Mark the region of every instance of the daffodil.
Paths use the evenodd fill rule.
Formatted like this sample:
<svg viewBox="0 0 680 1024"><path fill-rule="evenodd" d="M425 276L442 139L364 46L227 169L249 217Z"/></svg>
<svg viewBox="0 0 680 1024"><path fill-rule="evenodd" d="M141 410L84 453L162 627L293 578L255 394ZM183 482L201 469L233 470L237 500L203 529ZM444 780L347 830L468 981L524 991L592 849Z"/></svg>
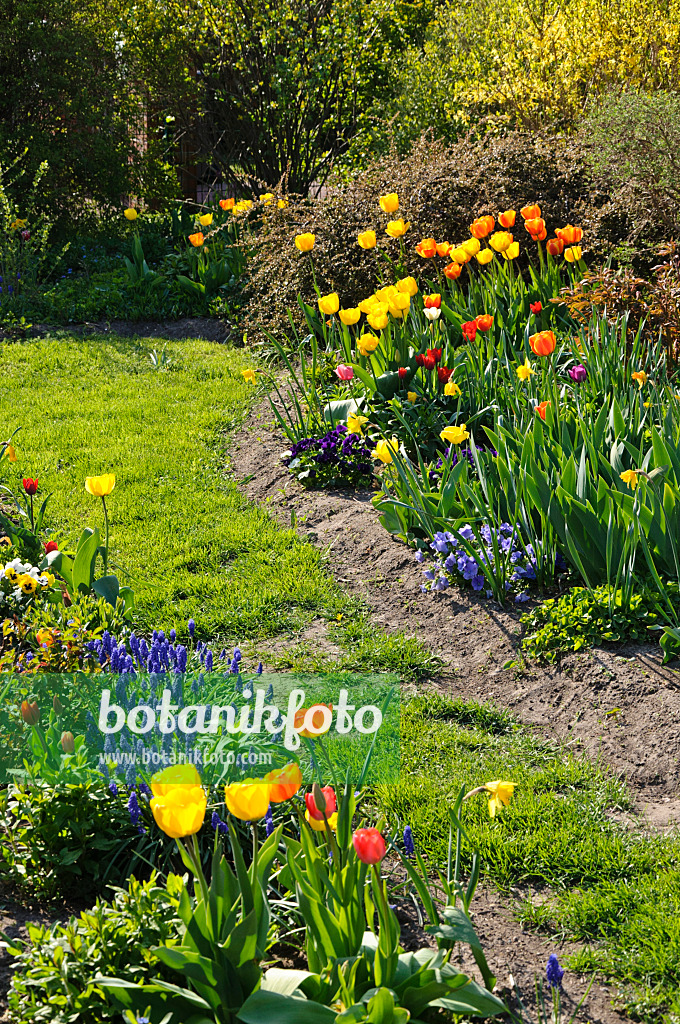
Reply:
<svg viewBox="0 0 680 1024"><path fill-rule="evenodd" d="M516 784L508 781L496 780L485 784L484 789L491 794L488 807L490 816L495 817L496 811L504 807L508 806L513 795Z"/></svg>
<svg viewBox="0 0 680 1024"><path fill-rule="evenodd" d="M648 376L645 371L641 370L632 372L631 376L633 380L637 382L640 389L647 382Z"/></svg>
<svg viewBox="0 0 680 1024"><path fill-rule="evenodd" d="M451 397L460 396L462 393L460 388L458 384L453 381L449 381L444 388L444 395Z"/></svg>
<svg viewBox="0 0 680 1024"><path fill-rule="evenodd" d="M637 478L638 474L635 470L630 469L623 471L620 475L620 479L634 491L636 489L638 482Z"/></svg>
<svg viewBox="0 0 680 1024"><path fill-rule="evenodd" d="M525 381L529 379L531 375L535 375L536 371L531 366L527 357L524 364L522 364L516 368L516 374L520 380Z"/></svg>
<svg viewBox="0 0 680 1024"><path fill-rule="evenodd" d="M442 440L451 444L461 444L463 441L468 439L470 435L466 428L466 424L458 425L451 425L445 428L439 433Z"/></svg>
<svg viewBox="0 0 680 1024"><path fill-rule="evenodd" d="M347 432L351 434L357 434L363 437L363 426L369 421L368 417L357 414L350 414L347 419Z"/></svg>
<svg viewBox="0 0 680 1024"><path fill-rule="evenodd" d="M256 371L251 368L246 370L242 371L242 375L245 381L253 385L257 383Z"/></svg>

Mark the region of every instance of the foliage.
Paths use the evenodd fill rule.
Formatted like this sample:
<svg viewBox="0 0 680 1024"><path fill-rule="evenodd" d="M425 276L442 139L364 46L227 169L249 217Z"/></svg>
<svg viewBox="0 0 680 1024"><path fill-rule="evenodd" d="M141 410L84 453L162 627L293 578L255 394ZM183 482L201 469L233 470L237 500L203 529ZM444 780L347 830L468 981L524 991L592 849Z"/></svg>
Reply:
<svg viewBox="0 0 680 1024"><path fill-rule="evenodd" d="M295 443L285 458L285 463L300 481L314 487L362 486L371 480L372 472L372 446L357 433L348 433L346 424L339 424L320 438L305 438Z"/></svg>
<svg viewBox="0 0 680 1024"><path fill-rule="evenodd" d="M9 997L10 1021L23 1024L41 1021L45 1024L76 1018L84 1024L119 1021L120 1014L100 988L92 983L96 975L123 973L138 980L163 977L167 970L151 949L176 938L180 922L177 912L181 881L172 877L162 886L153 873L149 881L141 882L132 877L124 888L117 889L111 901L98 900L92 909L72 918L68 923L40 926L28 925L28 941L9 940L9 951L16 957Z"/></svg>
<svg viewBox="0 0 680 1024"><path fill-rule="evenodd" d="M582 587L574 587L558 598L549 598L521 618L527 632L522 642L522 649L530 655L554 662L561 653L580 650L606 642L647 641L655 635L648 630L660 630L667 618L668 612L661 595L648 587L641 587L629 598L619 589L611 596L608 586L598 586L592 592ZM680 600L677 584L666 584L665 589L676 611L680 613Z"/></svg>

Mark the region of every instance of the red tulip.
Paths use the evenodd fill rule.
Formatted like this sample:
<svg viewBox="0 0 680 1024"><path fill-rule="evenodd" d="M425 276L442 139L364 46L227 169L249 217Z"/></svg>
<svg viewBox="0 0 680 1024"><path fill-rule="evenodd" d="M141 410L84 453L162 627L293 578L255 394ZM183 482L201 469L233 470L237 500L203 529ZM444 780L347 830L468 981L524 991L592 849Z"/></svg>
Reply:
<svg viewBox="0 0 680 1024"><path fill-rule="evenodd" d="M550 401L545 401L535 406L535 411L539 414L540 418L544 421L546 420L546 413L547 407L551 404Z"/></svg>
<svg viewBox="0 0 680 1024"><path fill-rule="evenodd" d="M463 335L466 339L470 341L474 341L476 337L477 329L477 325L475 320L463 323L462 327L462 331Z"/></svg>
<svg viewBox="0 0 680 1024"><path fill-rule="evenodd" d="M25 492L30 496L36 495L38 488L38 478L33 479L29 478L24 478L22 482Z"/></svg>
<svg viewBox="0 0 680 1024"><path fill-rule="evenodd" d="M442 355L442 348L436 349L427 349L427 356L434 358L435 362L440 362Z"/></svg>
<svg viewBox="0 0 680 1024"><path fill-rule="evenodd" d="M423 354L420 354L416 355L415 360L417 366L423 366L424 360L425 360L425 356Z"/></svg>
<svg viewBox="0 0 680 1024"><path fill-rule="evenodd" d="M549 255L554 256L561 255L565 247L565 242L560 238L556 238L552 239L549 239L546 245L546 248Z"/></svg>
<svg viewBox="0 0 680 1024"><path fill-rule="evenodd" d="M432 294L424 296L424 308L441 308L441 294Z"/></svg>
<svg viewBox="0 0 680 1024"><path fill-rule="evenodd" d="M416 251L422 258L433 258L436 254L437 248L437 244L434 238L428 238L420 241L416 246Z"/></svg>
<svg viewBox="0 0 680 1024"><path fill-rule="evenodd" d="M422 364L423 368L427 370L431 370L435 367L436 363L435 357L429 354L425 356L424 355Z"/></svg>
<svg viewBox="0 0 680 1024"><path fill-rule="evenodd" d="M461 265L455 262L452 262L445 267L443 272L446 277L451 280L456 280L460 276L462 269Z"/></svg>
<svg viewBox="0 0 680 1024"><path fill-rule="evenodd" d="M556 344L556 339L553 332L546 330L532 336L529 339L530 348L534 354L541 357L545 357L549 355L555 350Z"/></svg>
<svg viewBox="0 0 680 1024"><path fill-rule="evenodd" d="M49 541L44 544L45 553L48 554L51 552L59 550L58 545L55 541Z"/></svg>
<svg viewBox="0 0 680 1024"><path fill-rule="evenodd" d="M477 330L484 332L489 331L493 323L493 317L489 314L482 314L476 318L475 322L476 324Z"/></svg>
<svg viewBox="0 0 680 1024"><path fill-rule="evenodd" d="M530 304L530 309L533 314L538 315L542 310L542 304L539 300L535 302Z"/></svg>
<svg viewBox="0 0 680 1024"><path fill-rule="evenodd" d="M385 856L386 852L386 846L385 841L380 832L374 828L364 828L355 830L353 837L353 843L356 854L360 861L365 864L370 865L378 864Z"/></svg>
<svg viewBox="0 0 680 1024"><path fill-rule="evenodd" d="M337 801L334 789L330 785L320 789L326 802L325 811L326 818L330 818L333 813L337 810ZM319 810L315 801L313 792L305 794L305 801L307 810L310 816L316 820L323 820L324 814Z"/></svg>
<svg viewBox="0 0 680 1024"><path fill-rule="evenodd" d="M443 384L447 384L453 372L452 368L439 367L437 373L439 382Z"/></svg>
<svg viewBox="0 0 680 1024"><path fill-rule="evenodd" d="M398 374L400 379L405 379L408 373L408 369L404 367L400 367L398 370Z"/></svg>

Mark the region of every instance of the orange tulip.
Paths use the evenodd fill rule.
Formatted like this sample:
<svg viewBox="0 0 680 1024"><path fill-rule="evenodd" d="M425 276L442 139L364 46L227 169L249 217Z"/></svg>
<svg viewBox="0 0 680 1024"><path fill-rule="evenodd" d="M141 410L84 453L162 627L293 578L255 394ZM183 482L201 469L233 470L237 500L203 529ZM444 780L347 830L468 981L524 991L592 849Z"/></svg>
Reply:
<svg viewBox="0 0 680 1024"><path fill-rule="evenodd" d="M549 255L554 256L561 255L566 244L559 238L549 239L546 245L546 249Z"/></svg>
<svg viewBox="0 0 680 1024"><path fill-rule="evenodd" d="M437 256L443 257L447 257L451 250L452 246L447 242L445 242L436 244L436 252Z"/></svg>
<svg viewBox="0 0 680 1024"><path fill-rule="evenodd" d="M535 239L542 234L544 238L546 235L545 223L543 219L539 217L531 219L527 219L525 222L525 226L530 235Z"/></svg>
<svg viewBox="0 0 680 1024"><path fill-rule="evenodd" d="M451 280L455 280L461 275L462 267L458 263L452 262L445 267L443 272L446 277Z"/></svg>
<svg viewBox="0 0 680 1024"><path fill-rule="evenodd" d="M233 209L235 204L235 199L230 198L228 199L223 199L219 201L219 205L221 209L225 211Z"/></svg>
<svg viewBox="0 0 680 1024"><path fill-rule="evenodd" d="M498 214L498 221L502 228L510 228L514 226L516 218L516 210L508 210Z"/></svg>
<svg viewBox="0 0 680 1024"><path fill-rule="evenodd" d="M190 243L195 247L201 247L204 242L204 236L202 232L197 232L188 236Z"/></svg>
<svg viewBox="0 0 680 1024"><path fill-rule="evenodd" d="M534 335L529 338L530 347L535 355L543 357L550 355L555 350L556 344L556 338L552 331L546 330Z"/></svg>
<svg viewBox="0 0 680 1024"><path fill-rule="evenodd" d="M294 763L290 763L283 768L274 770L265 776L265 780L271 786L269 799L273 803L280 803L291 799L299 789L303 781L299 766Z"/></svg>
<svg viewBox="0 0 680 1024"><path fill-rule="evenodd" d="M334 705L330 704L317 703L308 709L304 708L299 709L295 714L294 719L294 729L302 736L308 738L314 738L328 731L330 727L330 723L326 725L327 716L323 709L327 709L332 713ZM311 726L311 731L303 727L308 710L313 712Z"/></svg>
<svg viewBox="0 0 680 1024"><path fill-rule="evenodd" d="M489 331L493 323L493 316L489 314L483 314L478 316L477 315L475 322L478 330L484 332Z"/></svg>
<svg viewBox="0 0 680 1024"><path fill-rule="evenodd" d="M583 233L582 228L567 224L564 228L555 230L556 236L563 241L566 245L571 246L581 241Z"/></svg>
<svg viewBox="0 0 680 1024"><path fill-rule="evenodd" d="M416 246L416 251L422 258L431 258L435 256L437 251L437 244L434 238L428 238L420 241Z"/></svg>
<svg viewBox="0 0 680 1024"><path fill-rule="evenodd" d="M495 225L495 221L493 217L489 215L484 216L476 219L470 227L470 232L473 238L480 239L484 238L493 231Z"/></svg>
<svg viewBox="0 0 680 1024"><path fill-rule="evenodd" d="M436 293L434 294L424 296L424 306L426 309L435 308L439 309L441 306L441 294Z"/></svg>
<svg viewBox="0 0 680 1024"><path fill-rule="evenodd" d="M539 205L535 204L531 204L526 206L519 211L524 220L539 218L541 215L541 210Z"/></svg>
<svg viewBox="0 0 680 1024"><path fill-rule="evenodd" d="M547 407L551 404L550 401L544 401L536 406L535 410L543 421L547 420L546 419L546 413Z"/></svg>

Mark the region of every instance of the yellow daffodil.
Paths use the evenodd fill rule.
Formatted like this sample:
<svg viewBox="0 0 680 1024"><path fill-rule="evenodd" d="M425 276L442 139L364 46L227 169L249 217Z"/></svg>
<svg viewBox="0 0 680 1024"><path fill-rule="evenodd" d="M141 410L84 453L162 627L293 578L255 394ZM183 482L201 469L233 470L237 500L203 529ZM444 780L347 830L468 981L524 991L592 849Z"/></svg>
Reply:
<svg viewBox="0 0 680 1024"><path fill-rule="evenodd" d="M266 815L270 801L271 785L263 780L251 779L246 779L241 782L225 786L225 801L227 808L232 815L244 821L257 821Z"/></svg>
<svg viewBox="0 0 680 1024"><path fill-rule="evenodd" d="M386 233L393 238L398 238L404 235L410 227L410 222L406 222L402 219L391 221L389 221L385 229Z"/></svg>
<svg viewBox="0 0 680 1024"><path fill-rule="evenodd" d="M439 433L442 440L451 444L461 444L463 441L468 439L470 435L466 428L466 424L458 425L452 425L445 428Z"/></svg>
<svg viewBox="0 0 680 1024"><path fill-rule="evenodd" d="M315 235L312 233L304 233L296 235L294 243L300 252L308 252L313 249L315 242Z"/></svg>
<svg viewBox="0 0 680 1024"><path fill-rule="evenodd" d="M12 444L7 444L5 451L6 456L9 462L16 463L17 459L16 452Z"/></svg>
<svg viewBox="0 0 680 1024"><path fill-rule="evenodd" d="M127 220L131 222L137 219L138 213L136 209L132 207L124 209L124 215Z"/></svg>
<svg viewBox="0 0 680 1024"><path fill-rule="evenodd" d="M364 249L371 249L376 247L377 241L375 232L372 230L368 230L359 234L357 240L360 247Z"/></svg>
<svg viewBox="0 0 680 1024"><path fill-rule="evenodd" d="M389 214L394 213L399 207L398 193L391 193L380 197L379 202L380 207L383 212Z"/></svg>
<svg viewBox="0 0 680 1024"><path fill-rule="evenodd" d="M531 375L535 375L536 371L531 366L527 357L524 364L522 364L516 368L516 374L520 380L525 381L529 379Z"/></svg>
<svg viewBox="0 0 680 1024"><path fill-rule="evenodd" d="M485 248L476 254L476 258L479 264L484 265L488 264L493 258L493 252L490 248Z"/></svg>
<svg viewBox="0 0 680 1024"><path fill-rule="evenodd" d="M519 242L514 241L503 253L503 257L506 259L515 259L519 254L520 249Z"/></svg>
<svg viewBox="0 0 680 1024"><path fill-rule="evenodd" d="M386 464L392 463L394 454L398 451L399 446L399 442L398 438L393 436L389 441L383 439L377 442L374 452L374 457Z"/></svg>
<svg viewBox="0 0 680 1024"><path fill-rule="evenodd" d="M349 326L356 324L359 320L361 315L361 311L359 307L344 309L339 309L339 318L344 325Z"/></svg>
<svg viewBox="0 0 680 1024"><path fill-rule="evenodd" d="M496 811L504 807L508 806L513 795L516 784L512 782L497 780L485 784L483 788L490 793L489 806L488 804L490 817L495 817Z"/></svg>
<svg viewBox="0 0 680 1024"><path fill-rule="evenodd" d="M109 495L115 487L115 474L104 474L104 475L93 477L87 477L85 481L85 488L91 495L101 497Z"/></svg>
<svg viewBox="0 0 680 1024"><path fill-rule="evenodd" d="M460 388L458 384L453 381L449 381L444 388L444 395L451 397L460 396L462 393Z"/></svg>
<svg viewBox="0 0 680 1024"><path fill-rule="evenodd" d="M347 422L347 432L351 434L357 434L363 437L363 426L369 421L367 417L355 413L348 415Z"/></svg>
<svg viewBox="0 0 680 1024"><path fill-rule="evenodd" d="M409 391L408 393L407 391L407 399L409 403L413 404L416 402L417 398L417 393Z"/></svg>
<svg viewBox="0 0 680 1024"><path fill-rule="evenodd" d="M256 371L252 369L247 369L242 371L242 375L245 381L253 385L257 383Z"/></svg>
<svg viewBox="0 0 680 1024"><path fill-rule="evenodd" d="M636 489L638 482L637 477L638 475L636 471L631 469L625 471L620 474L620 479L634 491Z"/></svg>
<svg viewBox="0 0 680 1024"><path fill-rule="evenodd" d="M363 333L357 340L357 348L360 354L365 357L377 349L380 343L378 337L370 333Z"/></svg>
<svg viewBox="0 0 680 1024"><path fill-rule="evenodd" d="M638 383L639 389L648 381L648 376L645 371L634 371L631 375L632 379Z"/></svg>
<svg viewBox="0 0 680 1024"><path fill-rule="evenodd" d="M411 276L398 280L395 287L401 292L407 293L412 298L418 291L418 285L415 279Z"/></svg>
<svg viewBox="0 0 680 1024"><path fill-rule="evenodd" d="M182 764L164 769L152 777L151 786L153 796L150 802L150 807L158 827L170 837L176 839L197 833L203 824L207 802L207 797L200 783L200 777L194 765Z"/></svg>
<svg viewBox="0 0 680 1024"><path fill-rule="evenodd" d="M198 216L198 221L202 227L208 227L212 224L213 220L213 213L207 213L202 215Z"/></svg>
<svg viewBox="0 0 680 1024"><path fill-rule="evenodd" d="M339 308L339 297L337 293L334 292L318 298L318 305L319 309L323 314L328 315L338 312Z"/></svg>

